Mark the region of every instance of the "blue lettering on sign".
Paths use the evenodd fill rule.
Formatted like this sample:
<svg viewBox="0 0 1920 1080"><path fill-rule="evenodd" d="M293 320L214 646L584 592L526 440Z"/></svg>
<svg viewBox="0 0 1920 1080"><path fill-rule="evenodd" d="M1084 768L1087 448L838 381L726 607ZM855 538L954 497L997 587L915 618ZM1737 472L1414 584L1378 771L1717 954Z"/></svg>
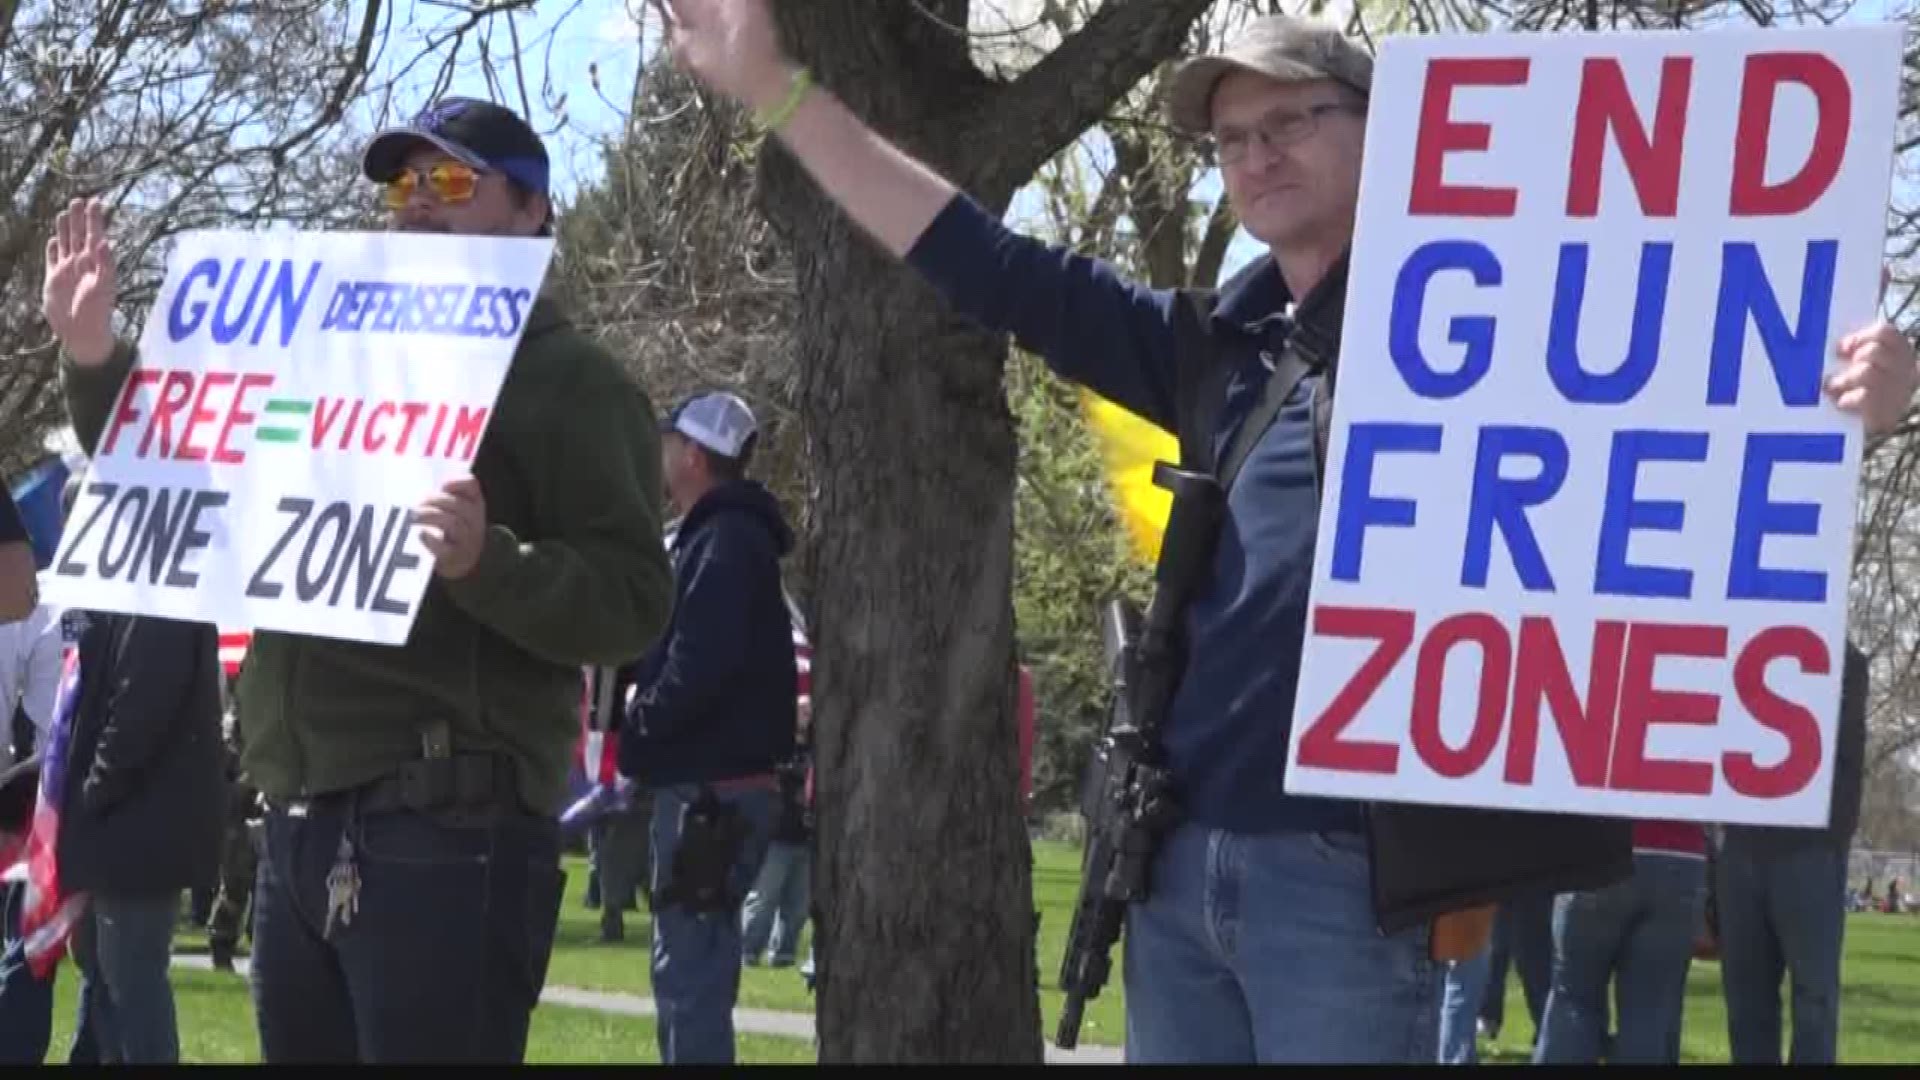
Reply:
<svg viewBox="0 0 1920 1080"><path fill-rule="evenodd" d="M1547 343L1547 369L1554 384L1570 403L1612 405L1630 401L1646 386L1656 367L1671 270L1673 246L1669 241L1643 244L1627 357L1613 372L1605 375L1590 375L1580 364L1578 344L1587 279L1588 244L1572 243L1562 245Z"/></svg>
<svg viewBox="0 0 1920 1080"><path fill-rule="evenodd" d="M1627 430L1614 433L1597 552L1594 590L1597 594L1690 599L1693 579L1690 570L1629 564L1627 555L1632 533L1637 530L1678 532L1683 526L1686 506L1680 501L1635 499L1639 466L1643 461L1702 462L1708 455L1707 433L1651 430Z"/></svg>
<svg viewBox="0 0 1920 1080"><path fill-rule="evenodd" d="M1483 287L1500 285L1503 270L1493 251L1484 244L1459 239L1425 243L1410 255L1398 274L1391 303L1388 351L1407 386L1422 397L1437 399L1455 398L1474 387L1490 370L1497 320L1491 315L1456 315L1449 323L1448 340L1464 347L1463 361L1458 371L1446 375L1431 366L1418 343L1427 292L1433 277L1446 270L1464 270L1470 274L1475 284Z"/></svg>
<svg viewBox="0 0 1920 1080"><path fill-rule="evenodd" d="M1496 529L1503 535L1522 586L1532 591L1551 592L1556 588L1527 515L1527 508L1549 502L1560 489L1568 474L1569 454L1566 440L1556 431L1540 427L1488 426L1481 429L1468 512L1461 582L1465 587L1484 588L1487 583L1492 535ZM1529 456L1539 465L1536 475L1526 480L1501 476L1500 463L1509 456Z"/></svg>
<svg viewBox="0 0 1920 1080"><path fill-rule="evenodd" d="M1828 577L1824 571L1767 569L1760 565L1761 548L1767 536L1815 536L1818 532L1820 507L1815 503L1773 502L1768 498L1774 466L1782 462L1831 465L1843 462L1845 441L1839 433L1753 433L1748 439L1738 498L1727 589L1729 598L1814 603L1826 601Z"/></svg>
<svg viewBox="0 0 1920 1080"><path fill-rule="evenodd" d="M196 263L184 274L168 311L167 328L170 339L177 343L196 333L204 324L215 344L227 345L239 340L251 325L250 345L258 345L271 327L277 331L280 348L290 344L323 265L315 261L301 268L291 261L235 259L229 264L209 257ZM218 300L205 299L217 288ZM205 294L195 287L205 284Z"/></svg>
<svg viewBox="0 0 1920 1080"><path fill-rule="evenodd" d="M1358 581L1365 530L1370 526L1411 528L1415 523L1415 503L1407 499L1376 497L1371 493L1375 458L1382 453L1437 453L1441 448L1442 430L1439 424L1379 423L1354 423L1348 430L1332 557L1332 575L1336 580Z"/></svg>
<svg viewBox="0 0 1920 1080"><path fill-rule="evenodd" d="M425 284L377 281L343 281L338 284L320 329L336 333L429 334L468 337L510 338L520 333L534 298L531 290L485 285L451 284Z"/></svg>
<svg viewBox="0 0 1920 1080"><path fill-rule="evenodd" d="M1790 330L1755 243L1735 242L1724 245L1722 274L1710 354L1707 404L1724 406L1737 404L1749 313L1767 355L1783 404L1793 407L1817 406L1832 304L1837 256L1837 240L1809 241L1802 276L1798 325Z"/></svg>

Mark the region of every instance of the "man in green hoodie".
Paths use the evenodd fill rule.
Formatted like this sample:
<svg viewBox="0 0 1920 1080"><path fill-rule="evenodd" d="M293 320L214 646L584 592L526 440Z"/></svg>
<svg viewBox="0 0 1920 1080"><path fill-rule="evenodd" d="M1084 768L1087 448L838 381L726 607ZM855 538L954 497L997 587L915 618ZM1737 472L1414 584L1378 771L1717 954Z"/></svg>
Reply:
<svg viewBox="0 0 1920 1080"><path fill-rule="evenodd" d="M660 538L660 448L651 401L544 296L534 306L470 474L422 496L416 520L436 566L407 641L399 648L274 632L256 633L238 690L246 772L269 804L256 892L252 988L265 1061L520 1061L545 973L564 884L556 822L575 738L582 666L623 664L646 652L667 625L673 585ZM551 235L547 150L520 116L489 102L456 98L437 101L408 124L380 132L366 147L362 171L383 190L395 231L519 237ZM91 450L136 357L110 330L116 275L99 204L88 200L61 213L48 246L45 315L63 345L62 377L73 428Z"/></svg>

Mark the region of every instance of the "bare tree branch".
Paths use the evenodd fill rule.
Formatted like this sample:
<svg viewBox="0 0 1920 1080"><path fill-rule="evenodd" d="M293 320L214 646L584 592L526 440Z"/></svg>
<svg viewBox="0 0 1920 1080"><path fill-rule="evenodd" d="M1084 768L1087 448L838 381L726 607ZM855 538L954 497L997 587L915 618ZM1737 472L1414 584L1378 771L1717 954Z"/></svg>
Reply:
<svg viewBox="0 0 1920 1080"><path fill-rule="evenodd" d="M1045 161L1103 118L1114 103L1180 46L1196 19L1208 8L1212 0L1108 0L1087 23L1034 66L995 95L983 128L995 132L994 160L1005 184L1019 184L1032 176Z"/></svg>

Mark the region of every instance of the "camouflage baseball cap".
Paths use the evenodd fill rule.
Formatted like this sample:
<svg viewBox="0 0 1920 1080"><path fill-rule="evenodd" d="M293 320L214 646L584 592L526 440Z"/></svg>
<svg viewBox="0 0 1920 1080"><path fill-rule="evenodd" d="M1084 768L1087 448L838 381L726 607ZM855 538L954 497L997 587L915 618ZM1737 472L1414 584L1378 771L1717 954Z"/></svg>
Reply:
<svg viewBox="0 0 1920 1080"><path fill-rule="evenodd" d="M1194 58L1181 65L1173 77L1168 104L1171 121L1179 129L1198 134L1211 130L1211 99L1220 80L1232 72L1247 71L1288 82L1330 79L1366 96L1370 94L1373 61L1370 55L1340 31L1324 23L1285 16L1270 16L1255 21L1222 53Z"/></svg>

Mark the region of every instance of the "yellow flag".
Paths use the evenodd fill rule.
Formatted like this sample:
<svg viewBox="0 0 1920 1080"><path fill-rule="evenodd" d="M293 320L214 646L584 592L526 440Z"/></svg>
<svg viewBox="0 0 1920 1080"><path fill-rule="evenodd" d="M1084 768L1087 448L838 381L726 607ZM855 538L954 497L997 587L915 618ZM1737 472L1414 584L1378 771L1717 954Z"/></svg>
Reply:
<svg viewBox="0 0 1920 1080"><path fill-rule="evenodd" d="M1149 563L1157 561L1162 536L1171 507L1171 493L1153 483L1153 469L1156 461L1178 462L1178 442L1173 436L1114 403L1082 389L1081 394L1083 410L1099 444L1107 477L1136 554Z"/></svg>

